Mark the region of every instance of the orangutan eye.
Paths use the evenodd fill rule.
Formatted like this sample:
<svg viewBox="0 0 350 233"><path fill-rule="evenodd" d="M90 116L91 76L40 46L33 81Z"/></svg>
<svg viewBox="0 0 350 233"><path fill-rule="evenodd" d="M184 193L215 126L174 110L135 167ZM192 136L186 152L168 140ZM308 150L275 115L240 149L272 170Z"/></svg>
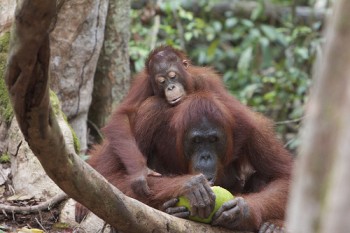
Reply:
<svg viewBox="0 0 350 233"><path fill-rule="evenodd" d="M201 143L202 139L201 141L201 137L196 136L192 139L193 143Z"/></svg>
<svg viewBox="0 0 350 233"><path fill-rule="evenodd" d="M174 71L170 71L168 74L168 76L172 79L176 77L176 73Z"/></svg>
<svg viewBox="0 0 350 233"><path fill-rule="evenodd" d="M157 82L161 84L164 84L165 82L165 78L163 77L157 77Z"/></svg>
<svg viewBox="0 0 350 233"><path fill-rule="evenodd" d="M209 138L209 142L213 143L218 141L218 137L216 136L210 136Z"/></svg>

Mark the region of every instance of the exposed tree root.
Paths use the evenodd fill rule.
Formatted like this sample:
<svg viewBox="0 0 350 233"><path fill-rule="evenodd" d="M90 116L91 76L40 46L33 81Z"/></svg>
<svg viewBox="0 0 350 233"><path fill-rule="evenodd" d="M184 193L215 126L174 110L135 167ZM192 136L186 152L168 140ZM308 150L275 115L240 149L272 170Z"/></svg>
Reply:
<svg viewBox="0 0 350 233"><path fill-rule="evenodd" d="M59 193L61 194L58 194L52 198L44 202L34 206L12 206L4 204L0 204L0 208L5 215L7 214L5 213L29 213L38 212L44 210L48 210L53 206L58 203L64 200L69 197L64 193Z"/></svg>

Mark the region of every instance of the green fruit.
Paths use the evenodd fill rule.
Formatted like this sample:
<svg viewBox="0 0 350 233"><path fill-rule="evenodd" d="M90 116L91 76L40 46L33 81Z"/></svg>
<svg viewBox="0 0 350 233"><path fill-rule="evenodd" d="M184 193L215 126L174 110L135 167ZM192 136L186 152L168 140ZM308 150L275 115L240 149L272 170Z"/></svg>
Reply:
<svg viewBox="0 0 350 233"><path fill-rule="evenodd" d="M191 216L188 218L194 221L205 223L210 223L212 220L213 215L214 215L219 208L226 202L233 199L234 197L229 191L219 186L213 186L212 189L216 196L215 202L215 206L208 218L201 218L197 216ZM186 197L182 196L180 196L178 201L177 206L183 206L189 209L190 211L190 205L189 201Z"/></svg>

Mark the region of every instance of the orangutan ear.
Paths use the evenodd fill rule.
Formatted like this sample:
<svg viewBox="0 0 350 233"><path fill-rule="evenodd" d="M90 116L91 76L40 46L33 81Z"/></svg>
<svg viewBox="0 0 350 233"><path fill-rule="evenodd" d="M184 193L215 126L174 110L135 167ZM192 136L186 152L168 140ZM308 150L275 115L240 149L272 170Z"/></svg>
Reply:
<svg viewBox="0 0 350 233"><path fill-rule="evenodd" d="M189 61L187 60L183 60L182 62L185 68L188 68L189 66Z"/></svg>

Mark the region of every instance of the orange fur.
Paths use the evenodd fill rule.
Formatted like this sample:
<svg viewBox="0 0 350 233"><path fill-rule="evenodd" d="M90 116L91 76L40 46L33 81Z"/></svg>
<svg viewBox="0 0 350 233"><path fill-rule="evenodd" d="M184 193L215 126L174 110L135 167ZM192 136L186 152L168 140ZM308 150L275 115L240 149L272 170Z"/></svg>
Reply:
<svg viewBox="0 0 350 233"><path fill-rule="evenodd" d="M241 224L238 228L246 230L257 230L265 222L270 220L283 222L287 199L292 165L292 157L283 147L282 143L276 138L270 121L241 104L227 92L220 77L211 68L188 66L188 75L183 79L188 95L179 105L171 107L162 96L156 94L149 79L149 65L155 52L162 50L172 52L170 47L163 47L152 52L146 63L147 67L135 80L128 94L104 130L106 138L102 146L97 146L92 152L92 156L89 163L108 180L126 194L156 208L160 208L161 204L171 198L181 195L184 191L184 185L192 176L189 162L183 156L183 139L185 131L191 129L191 123L199 120L204 116L217 123L224 129L228 140L226 154L223 160L218 163L219 173L214 185L219 185L231 191L234 195L244 197L249 207L249 219ZM147 165L163 175L162 177L148 177L147 181L153 194L148 197L138 195L131 189L131 176ZM176 50L175 54L181 59L187 59L184 54Z"/></svg>

